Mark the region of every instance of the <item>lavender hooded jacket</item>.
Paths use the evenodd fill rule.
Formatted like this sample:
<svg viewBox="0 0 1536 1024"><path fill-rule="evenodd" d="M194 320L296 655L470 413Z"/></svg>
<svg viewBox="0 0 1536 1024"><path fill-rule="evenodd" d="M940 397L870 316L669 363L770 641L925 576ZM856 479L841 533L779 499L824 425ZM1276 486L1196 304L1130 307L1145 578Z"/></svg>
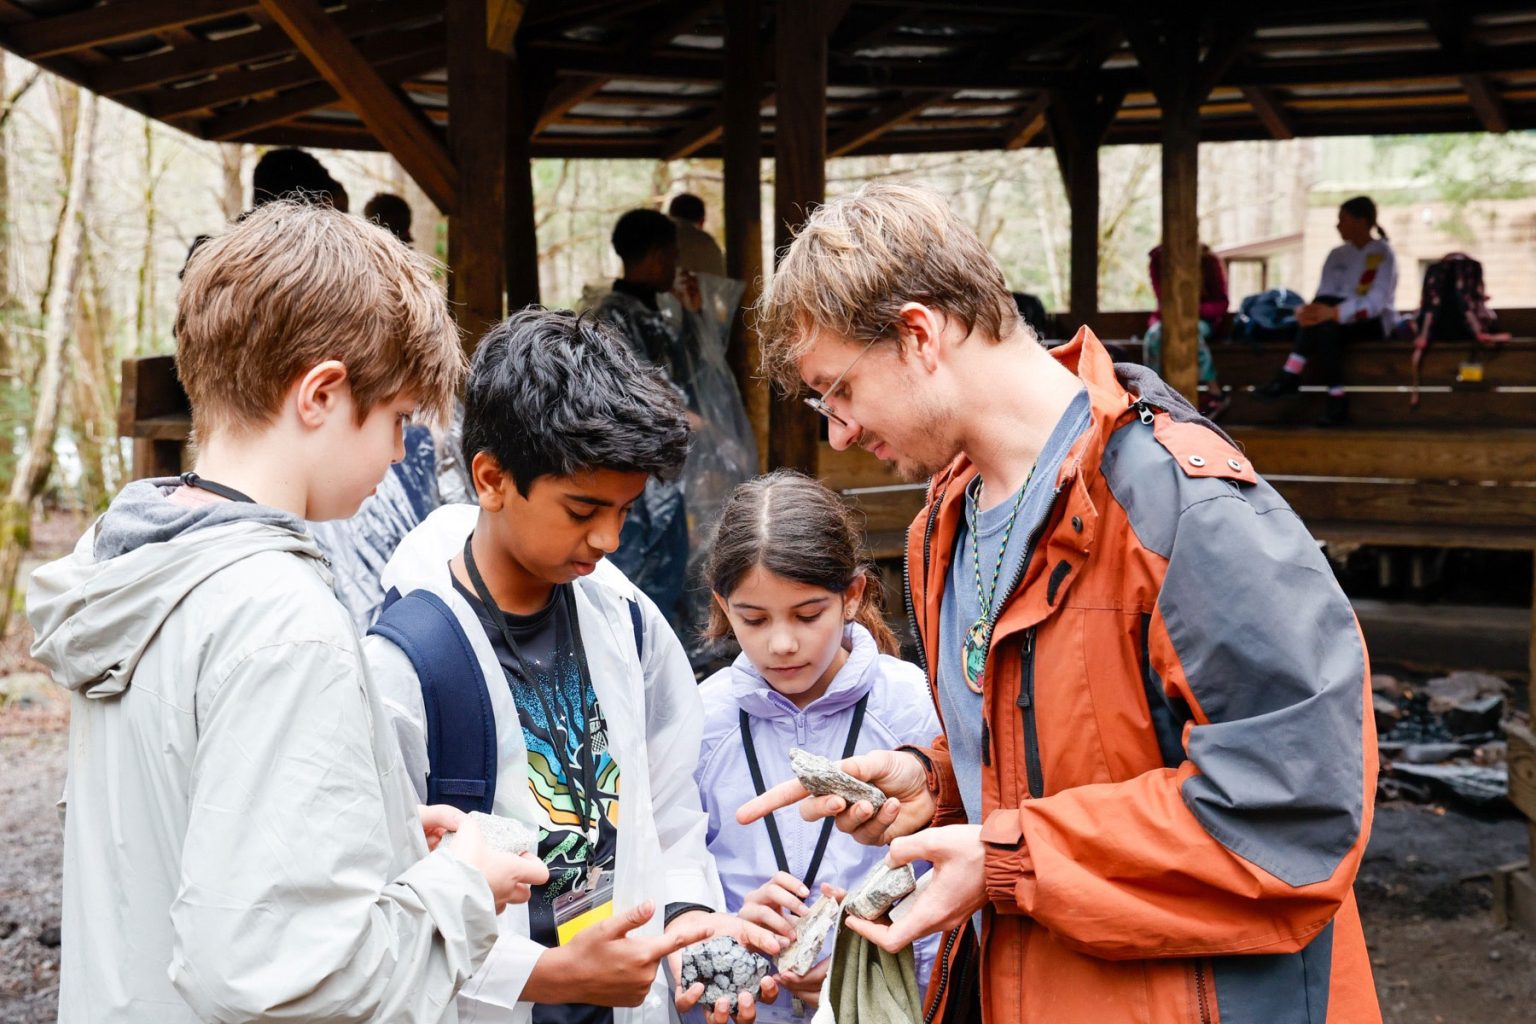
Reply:
<svg viewBox="0 0 1536 1024"><path fill-rule="evenodd" d="M879 652L868 630L856 623L845 628L843 645L851 654L825 694L802 711L771 688L745 654L706 680L700 690L704 705L704 736L696 776L708 822L706 840L717 865L729 912L737 913L745 896L776 872L777 867L765 824L738 825L735 810L755 795L740 730L740 710L751 717L752 736L765 784L771 786L790 777L788 751L794 746L835 759L842 755L856 704L867 692L870 696L854 752L891 749L904 744L927 745L941 732L925 677L918 667ZM815 881L814 896L822 881L848 888L886 854L885 846L865 846L834 828ZM819 836L821 823L806 823L793 806L775 813L791 872L803 879ZM929 936L916 946L919 984L926 985L935 950L936 936ZM759 1021L793 1021L787 995L776 1004L759 1007Z"/></svg>

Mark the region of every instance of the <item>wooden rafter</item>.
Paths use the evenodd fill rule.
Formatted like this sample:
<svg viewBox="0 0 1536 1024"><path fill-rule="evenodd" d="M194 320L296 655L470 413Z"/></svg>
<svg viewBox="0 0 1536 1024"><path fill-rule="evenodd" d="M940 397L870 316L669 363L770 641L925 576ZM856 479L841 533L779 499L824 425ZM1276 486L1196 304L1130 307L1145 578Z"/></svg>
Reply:
<svg viewBox="0 0 1536 1024"><path fill-rule="evenodd" d="M191 77L223 72L243 65L267 61L293 51L295 46L282 30L268 22L259 30L227 39L196 40L176 46L167 52L128 61L113 62L92 70L86 85L99 94L113 96ZM404 26L442 20L440 12L424 8L420 0L380 0L374 4L350 6L333 16L337 26L350 37L385 32ZM264 13L255 11L252 20L267 22Z"/></svg>
<svg viewBox="0 0 1536 1024"><path fill-rule="evenodd" d="M1241 92L1272 138L1276 140L1288 140L1297 136L1294 121L1270 89L1258 87L1244 87Z"/></svg>
<svg viewBox="0 0 1536 1024"><path fill-rule="evenodd" d="M203 122L198 133L207 139L224 141L301 116L309 112L335 104L341 98L334 87L325 82L316 82L281 94L269 100L253 103ZM425 48L420 52L377 64L377 72L392 84L428 70L442 67L446 60L446 53L441 41L425 40L421 43Z"/></svg>
<svg viewBox="0 0 1536 1024"><path fill-rule="evenodd" d="M1509 132L1511 125L1509 116L1502 99L1487 75L1462 75L1461 80L1470 104L1486 130L1493 133Z"/></svg>
<svg viewBox="0 0 1536 1024"><path fill-rule="evenodd" d="M1470 15L1439 0L1424 3L1424 16L1432 34L1443 52L1473 64L1486 55L1487 49L1468 38ZM1469 102L1485 130L1495 133L1507 132L1510 128L1510 120L1502 98L1488 75L1471 71L1457 76Z"/></svg>
<svg viewBox="0 0 1536 1024"><path fill-rule="evenodd" d="M532 134L538 135L573 108L600 92L608 79L600 75L565 79L555 86L533 126Z"/></svg>
<svg viewBox="0 0 1536 1024"><path fill-rule="evenodd" d="M843 156L865 145L896 127L911 120L924 109L945 99L948 94L940 93L923 93L916 95L901 96L878 107L865 119L840 131L828 141L828 157Z"/></svg>
<svg viewBox="0 0 1536 1024"><path fill-rule="evenodd" d="M141 109L150 116L166 119L172 119L203 110L208 110L243 100L283 92L323 81L323 74L300 54L291 59L256 71L236 74L180 88L147 94ZM356 45L370 65L387 63L431 49L441 37L439 33L392 32L365 38Z"/></svg>
<svg viewBox="0 0 1536 1024"><path fill-rule="evenodd" d="M6 48L27 59L35 60L141 36L188 24L227 16L257 6L254 0L135 0L130 3L120 2L18 24L7 29L3 36Z"/></svg>
<svg viewBox="0 0 1536 1024"><path fill-rule="evenodd" d="M1011 121L1002 134L1003 149L1015 150L1026 146L1046 128L1046 113L1051 101L1050 93L1043 93L1026 104L1019 114Z"/></svg>
<svg viewBox="0 0 1536 1024"><path fill-rule="evenodd" d="M441 210L450 211L456 208L458 172L441 139L420 112L381 76L315 0L262 0L262 5L326 79Z"/></svg>
<svg viewBox="0 0 1536 1024"><path fill-rule="evenodd" d="M718 140L724 132L724 110L723 105L717 107L708 115L696 123L678 131L661 143L662 160L674 160L686 158Z"/></svg>
<svg viewBox="0 0 1536 1024"><path fill-rule="evenodd" d="M488 46L491 50L510 55L513 51L513 41L525 15L527 4L522 0L489 0L486 6L487 25L486 29Z"/></svg>

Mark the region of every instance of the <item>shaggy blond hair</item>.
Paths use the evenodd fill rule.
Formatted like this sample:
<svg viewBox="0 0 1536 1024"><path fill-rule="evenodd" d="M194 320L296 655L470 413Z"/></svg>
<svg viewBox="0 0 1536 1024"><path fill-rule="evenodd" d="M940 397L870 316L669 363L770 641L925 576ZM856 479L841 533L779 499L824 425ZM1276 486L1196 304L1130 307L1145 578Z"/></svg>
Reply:
<svg viewBox="0 0 1536 1024"><path fill-rule="evenodd" d="M221 235L199 246L188 260L176 306L177 372L190 400L197 434L212 430L248 431L271 422L292 382L317 364L334 359L344 363L359 424L374 406L408 392L416 398L423 413L440 419L445 415L464 374L465 358L443 291L433 278L433 263L379 227L327 207L277 200L258 208Z"/></svg>
<svg viewBox="0 0 1536 1024"><path fill-rule="evenodd" d="M999 266L969 226L958 218L940 194L927 188L892 183L868 183L854 193L816 209L801 228L773 274L756 309L765 373L787 392L800 387L798 364L818 332L825 330L858 344L883 339L896 340L895 325L901 305L913 301L934 307L991 341L1003 338L1021 323Z"/></svg>

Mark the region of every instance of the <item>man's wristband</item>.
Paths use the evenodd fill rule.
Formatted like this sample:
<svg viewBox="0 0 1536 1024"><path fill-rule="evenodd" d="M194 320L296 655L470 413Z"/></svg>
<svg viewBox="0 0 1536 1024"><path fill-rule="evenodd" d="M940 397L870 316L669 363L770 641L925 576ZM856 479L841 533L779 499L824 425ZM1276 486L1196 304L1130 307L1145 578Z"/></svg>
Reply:
<svg viewBox="0 0 1536 1024"><path fill-rule="evenodd" d="M664 913L664 927L670 926L674 919L690 912L697 911L708 913L715 913L714 908L696 903L681 902L667 904Z"/></svg>
<svg viewBox="0 0 1536 1024"><path fill-rule="evenodd" d="M940 782L932 759L922 750L914 746L905 745L896 747L896 751L910 754L916 757L922 765L925 773L925 784L929 792L935 796L940 792Z"/></svg>

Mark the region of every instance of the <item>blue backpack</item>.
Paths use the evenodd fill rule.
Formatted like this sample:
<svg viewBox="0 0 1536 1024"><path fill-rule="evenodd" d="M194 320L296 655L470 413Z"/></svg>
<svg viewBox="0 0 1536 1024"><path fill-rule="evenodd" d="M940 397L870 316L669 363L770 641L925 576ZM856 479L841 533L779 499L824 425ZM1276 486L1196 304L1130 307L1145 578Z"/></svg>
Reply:
<svg viewBox="0 0 1536 1024"><path fill-rule="evenodd" d="M453 611L443 599L429 591L417 590L403 596L393 589L386 595L383 612L367 633L388 639L404 652L416 671L423 695L429 768L427 803L446 803L465 811L492 811L498 762L495 717L480 664ZM638 602L627 600L637 651L644 657L644 624Z"/></svg>

